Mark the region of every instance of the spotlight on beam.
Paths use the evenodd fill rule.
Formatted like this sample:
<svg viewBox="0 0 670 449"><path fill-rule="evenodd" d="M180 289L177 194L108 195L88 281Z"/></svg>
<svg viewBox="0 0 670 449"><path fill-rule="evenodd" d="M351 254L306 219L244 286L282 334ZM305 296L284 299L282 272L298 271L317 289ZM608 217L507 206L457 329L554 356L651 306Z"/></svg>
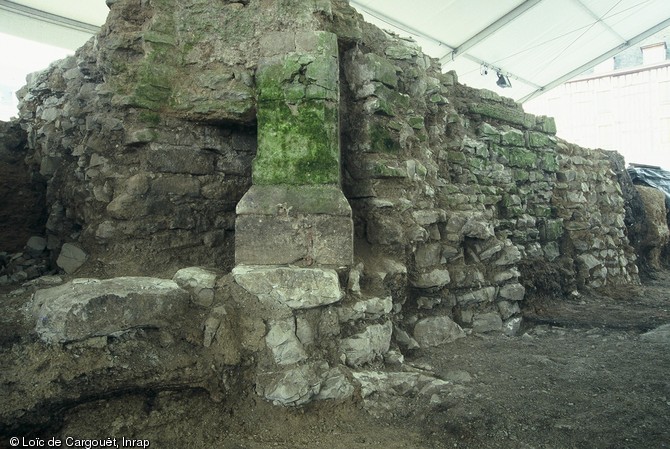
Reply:
<svg viewBox="0 0 670 449"><path fill-rule="evenodd" d="M512 86L508 76L503 75L501 72L497 72L498 79L496 83L499 87L504 88L511 88Z"/></svg>

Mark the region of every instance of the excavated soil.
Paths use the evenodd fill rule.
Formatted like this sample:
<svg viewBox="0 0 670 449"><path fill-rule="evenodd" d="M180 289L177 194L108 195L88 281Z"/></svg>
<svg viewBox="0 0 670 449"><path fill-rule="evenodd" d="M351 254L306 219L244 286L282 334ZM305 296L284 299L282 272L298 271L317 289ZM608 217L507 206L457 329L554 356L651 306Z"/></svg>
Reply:
<svg viewBox="0 0 670 449"><path fill-rule="evenodd" d="M366 413L362 399L337 404L322 402L295 409L279 409L257 398L244 381L230 390L236 394L216 403L203 391L134 392L64 409L49 429L24 429L25 438L115 438L146 439L153 448L209 447L230 449L459 448L521 449L670 448L670 344L641 340L639 334L670 322L670 272L659 272L640 287L620 288L607 294L591 294L566 300L547 298L533 301L525 306L526 327L520 336L511 338L498 335L471 336L444 347L418 352L406 358L406 364L433 371L437 376L454 383L447 397L412 397L376 403L373 396L367 404L374 414ZM9 447L10 434L0 437L0 448Z"/></svg>

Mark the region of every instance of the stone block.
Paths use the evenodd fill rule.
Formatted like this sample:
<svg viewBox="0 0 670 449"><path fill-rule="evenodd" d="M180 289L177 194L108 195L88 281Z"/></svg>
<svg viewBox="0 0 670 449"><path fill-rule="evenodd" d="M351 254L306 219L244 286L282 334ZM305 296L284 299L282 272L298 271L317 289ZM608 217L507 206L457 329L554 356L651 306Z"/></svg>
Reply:
<svg viewBox="0 0 670 449"><path fill-rule="evenodd" d="M38 236L31 236L26 245L26 252L34 257L38 256L43 253L47 246L47 241L45 238Z"/></svg>
<svg viewBox="0 0 670 449"><path fill-rule="evenodd" d="M346 266L353 264L353 222L351 218L351 209L346 199L337 186L253 186L237 205L235 255L237 264L255 265L300 264L306 266Z"/></svg>
<svg viewBox="0 0 670 449"><path fill-rule="evenodd" d="M338 310L338 314L342 322L359 320L362 319L377 319L391 312L393 306L392 297L390 296L383 298L375 297L359 300L352 304L343 307Z"/></svg>
<svg viewBox="0 0 670 449"><path fill-rule="evenodd" d="M419 288L440 288L446 285L450 282L450 278L449 271L445 269L437 268L425 273L417 273L411 282L412 286Z"/></svg>
<svg viewBox="0 0 670 449"><path fill-rule="evenodd" d="M355 390L347 375L347 369L341 366L338 366L330 370L323 375L323 379L319 393L315 398L317 400L324 400L328 399L341 400L346 399L352 396Z"/></svg>
<svg viewBox="0 0 670 449"><path fill-rule="evenodd" d="M75 272L85 263L89 256L80 247L75 244L69 243L65 243L62 247L56 263L59 267L63 269L66 273L71 274Z"/></svg>
<svg viewBox="0 0 670 449"><path fill-rule="evenodd" d="M501 141L502 145L518 146L521 147L525 146L525 138L523 132L514 128L510 128L502 132L501 136L502 140Z"/></svg>
<svg viewBox="0 0 670 449"><path fill-rule="evenodd" d="M293 318L287 320L271 322L270 329L265 338L266 344L273 354L274 360L277 365L288 365L297 363L306 359L307 355L300 340L296 337L296 322Z"/></svg>
<svg viewBox="0 0 670 449"><path fill-rule="evenodd" d="M422 348L437 346L452 342L460 338L466 337L461 327L447 316L439 316L437 317L431 317L423 319L417 322L414 329L414 338Z"/></svg>
<svg viewBox="0 0 670 449"><path fill-rule="evenodd" d="M259 374L256 387L257 393L276 405L291 406L296 406L304 404L310 401L319 391L321 387L321 376L319 375L320 367L312 364L308 364L275 373L270 372Z"/></svg>
<svg viewBox="0 0 670 449"><path fill-rule="evenodd" d="M182 288L192 292L194 301L198 304L207 307L212 305L214 298L214 292L217 276L215 273L198 267L190 267L181 269L173 276L173 280Z"/></svg>
<svg viewBox="0 0 670 449"><path fill-rule="evenodd" d="M237 217L236 224L235 258L236 264L257 265L299 264L305 266L346 266L353 263L353 224L351 218L327 215L310 215L299 217L280 218L260 215L244 215Z"/></svg>
<svg viewBox="0 0 670 449"><path fill-rule="evenodd" d="M484 274L476 266L468 265L461 265L461 266L450 267L451 281L452 288L480 288L484 283Z"/></svg>
<svg viewBox="0 0 670 449"><path fill-rule="evenodd" d="M341 340L340 345L340 350L344 353L346 364L353 367L357 367L373 361L378 357L389 351L393 327L392 322L388 321L383 324L374 324L369 326L362 332L351 337Z"/></svg>
<svg viewBox="0 0 670 449"><path fill-rule="evenodd" d="M507 284L501 287L499 293L499 297L511 301L520 301L524 299L525 293L525 288L521 284L515 283L517 284Z"/></svg>
<svg viewBox="0 0 670 449"><path fill-rule="evenodd" d="M388 60L373 53L368 53L363 56L362 66L360 67L361 72L358 76L358 79L363 82L368 81L377 81L382 83L391 88L397 88L398 84L397 68Z"/></svg>
<svg viewBox="0 0 670 449"><path fill-rule="evenodd" d="M428 244L425 244L418 247L414 255L415 261L417 268L424 268L436 265L440 263L442 255L442 246L438 243L432 243Z"/></svg>
<svg viewBox="0 0 670 449"><path fill-rule="evenodd" d="M508 151L509 164L513 167L518 167L524 169L536 169L538 165L538 155L536 152L527 150L522 148L509 148Z"/></svg>
<svg viewBox="0 0 670 449"><path fill-rule="evenodd" d="M514 245L511 244L506 246L498 253L498 257L494 263L499 266L507 265L511 265L515 264L521 260L521 253L518 248Z"/></svg>
<svg viewBox="0 0 670 449"><path fill-rule="evenodd" d="M522 126L527 129L532 128L535 124L535 117L530 114L524 113L523 110L510 108L500 104L482 103L470 103L469 105L470 112L510 123Z"/></svg>
<svg viewBox="0 0 670 449"><path fill-rule="evenodd" d="M496 291L495 287L488 287L480 289L469 292L463 294L457 295L457 303L461 306L466 306L475 304L482 303L492 302L495 298Z"/></svg>
<svg viewBox="0 0 670 449"><path fill-rule="evenodd" d="M518 302L500 301L497 304L498 310L502 318L506 320L515 315L519 314L521 311Z"/></svg>
<svg viewBox="0 0 670 449"><path fill-rule="evenodd" d="M473 319L472 328L474 332L481 333L500 331L502 330L503 324L501 317L496 313L492 312L490 313L478 314L474 315Z"/></svg>
<svg viewBox="0 0 670 449"><path fill-rule="evenodd" d="M537 148L542 147L549 147L553 146L554 140L548 135L543 133L531 131L528 134L528 140L529 146Z"/></svg>
<svg viewBox="0 0 670 449"><path fill-rule="evenodd" d="M411 213L417 224L422 225L427 225L439 222L444 222L446 219L446 214L444 210L438 209L431 209L427 210L417 210Z"/></svg>
<svg viewBox="0 0 670 449"><path fill-rule="evenodd" d="M670 344L670 324L666 324L658 327L641 335L640 338L643 341Z"/></svg>
<svg viewBox="0 0 670 449"><path fill-rule="evenodd" d="M118 335L131 329L146 328L169 328L172 322L187 311L190 295L173 281L146 277L121 277L103 280L93 279L76 279L60 286L36 291L30 306L33 316L36 320L36 331L42 340L48 343L64 343L83 340L96 336Z"/></svg>
<svg viewBox="0 0 670 449"><path fill-rule="evenodd" d="M461 230L462 235L473 238L484 240L486 240L495 236L493 225L490 221L485 221L484 219L475 217L469 217Z"/></svg>
<svg viewBox="0 0 670 449"><path fill-rule="evenodd" d="M522 321L522 317L515 317L508 320L503 323L503 333L508 336L512 337L518 335L521 327Z"/></svg>
<svg viewBox="0 0 670 449"><path fill-rule="evenodd" d="M250 293L256 295L262 302L270 304L282 304L294 309L306 309L323 306L340 301L343 295L340 289L338 276L335 270L314 268L253 266L238 266L233 269L233 275L236 282Z"/></svg>
<svg viewBox="0 0 670 449"><path fill-rule="evenodd" d="M147 162L150 168L155 171L165 173L182 173L196 175L202 175L213 174L215 171L215 155L212 153L186 146L177 146L161 143L150 143L150 149L147 153Z"/></svg>

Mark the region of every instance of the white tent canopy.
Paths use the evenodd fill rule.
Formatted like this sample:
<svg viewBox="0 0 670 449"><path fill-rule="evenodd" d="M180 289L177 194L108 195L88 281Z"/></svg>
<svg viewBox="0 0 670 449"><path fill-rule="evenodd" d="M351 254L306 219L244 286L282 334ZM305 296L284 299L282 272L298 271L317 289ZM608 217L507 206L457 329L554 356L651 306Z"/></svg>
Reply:
<svg viewBox="0 0 670 449"><path fill-rule="evenodd" d="M351 4L364 14L366 20L404 36L412 36L428 54L441 60L443 71L456 70L461 82L479 88L497 89L498 71L509 78L513 87L504 90L503 94L522 102L532 98L566 81L670 25L670 0L421 0L410 2L403 0L351 0Z"/></svg>
<svg viewBox="0 0 670 449"><path fill-rule="evenodd" d="M500 93L523 102L566 81L670 25L670 0L414 0L350 0L351 4L371 22L400 35L414 38L430 56L439 58L444 70L456 70L461 82L476 87L497 89L498 72L508 77L513 86ZM108 10L105 0L0 0L0 32L71 50L83 44L105 20Z"/></svg>

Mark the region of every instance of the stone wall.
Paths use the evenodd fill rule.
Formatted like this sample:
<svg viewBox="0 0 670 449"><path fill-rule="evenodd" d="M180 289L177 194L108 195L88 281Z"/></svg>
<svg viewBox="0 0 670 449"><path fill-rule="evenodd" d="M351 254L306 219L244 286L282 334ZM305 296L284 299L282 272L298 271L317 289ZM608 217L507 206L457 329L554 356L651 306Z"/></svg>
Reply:
<svg viewBox="0 0 670 449"><path fill-rule="evenodd" d="M634 212L625 205L631 187L621 179L621 160L605 151L584 149L556 138L554 120L525 113L520 105L489 90L476 90L459 84L456 73L446 73L414 43L369 25L343 0L223 1L117 0L101 33L72 56L33 77L21 94L20 119L10 127L25 131L25 159L33 177L46 183L46 234L43 241L57 266L69 275L103 278L125 276L112 281L79 280L35 294L33 328L46 343L58 345L71 340L43 336L43 324L70 328L89 350L106 346L117 333L142 340L135 328L163 331L183 318L191 324L142 347L142 354L170 339L192 354L223 380L239 368L263 398L281 405L299 405L315 399L342 399L395 389L430 396L448 384L411 369L403 371L403 352L442 345L472 333L500 332L516 335L522 323L520 303L531 295L565 296L586 288L604 288L639 282L634 251L626 234ZM147 293L145 283L169 287L169 295L116 306L108 331L99 335L96 322L110 318L97 306L110 298ZM66 281L58 276L25 285L29 290ZM91 304L90 313L76 315L78 301ZM179 307L159 313L175 293ZM81 284L79 299L63 293ZM395 374L377 371L382 364L399 369ZM148 274L161 278L148 281L131 277ZM185 383L200 386L202 378Z"/></svg>
<svg viewBox="0 0 670 449"><path fill-rule="evenodd" d="M306 143L275 121L275 103L308 130L298 107L315 99L327 106L321 117L340 117L342 188L353 210L355 263L348 274L351 298L392 298L393 309L384 315L396 325L396 339L409 348L417 344L417 329L430 328L431 319L452 320L475 331L505 330L513 334L520 324L519 303L527 292L569 293L577 289L638 282L635 257L626 237L624 201L616 175L605 152L580 148L557 139L553 120L524 113L521 106L488 90L474 90L459 84L455 73L446 73L413 42L388 34L368 24L343 0L304 3L290 1L186 2L122 0L114 3L103 31L72 56L32 79L22 93L20 123L28 137L27 161L47 182L48 246L56 255L67 242L89 254L82 269L109 275L170 272L187 265L213 265L228 271L234 265L235 207L251 185L253 159L257 184L285 185L284 175L299 165L274 154ZM339 111L332 110L338 99L332 87L317 82L330 68L309 55L320 48L299 37L327 35L336 34L339 54ZM336 142L320 142L329 156L327 169L321 173L311 152L308 166L329 178L304 179L295 184L338 183ZM328 128L317 139L337 139L336 126ZM295 32L288 49L283 31L290 25ZM269 148L257 155L257 140ZM424 343L436 339L421 332Z"/></svg>
<svg viewBox="0 0 670 449"><path fill-rule="evenodd" d="M580 148L556 138L553 119L526 114L519 105L490 91L471 89L458 84L455 73L440 74L415 44L364 25L363 46L352 49L342 58L349 90L344 125L345 190L354 210L358 254L364 265L362 284L376 288L380 265L392 266L394 275L386 277L386 288L394 294L397 325L419 340L432 341L423 331L435 320L451 319L478 332L504 329L512 334L519 328L519 304L528 289L537 294L567 294L581 288L638 282L635 254L627 241L622 191L605 152ZM418 342L404 339L404 344L413 347Z"/></svg>

